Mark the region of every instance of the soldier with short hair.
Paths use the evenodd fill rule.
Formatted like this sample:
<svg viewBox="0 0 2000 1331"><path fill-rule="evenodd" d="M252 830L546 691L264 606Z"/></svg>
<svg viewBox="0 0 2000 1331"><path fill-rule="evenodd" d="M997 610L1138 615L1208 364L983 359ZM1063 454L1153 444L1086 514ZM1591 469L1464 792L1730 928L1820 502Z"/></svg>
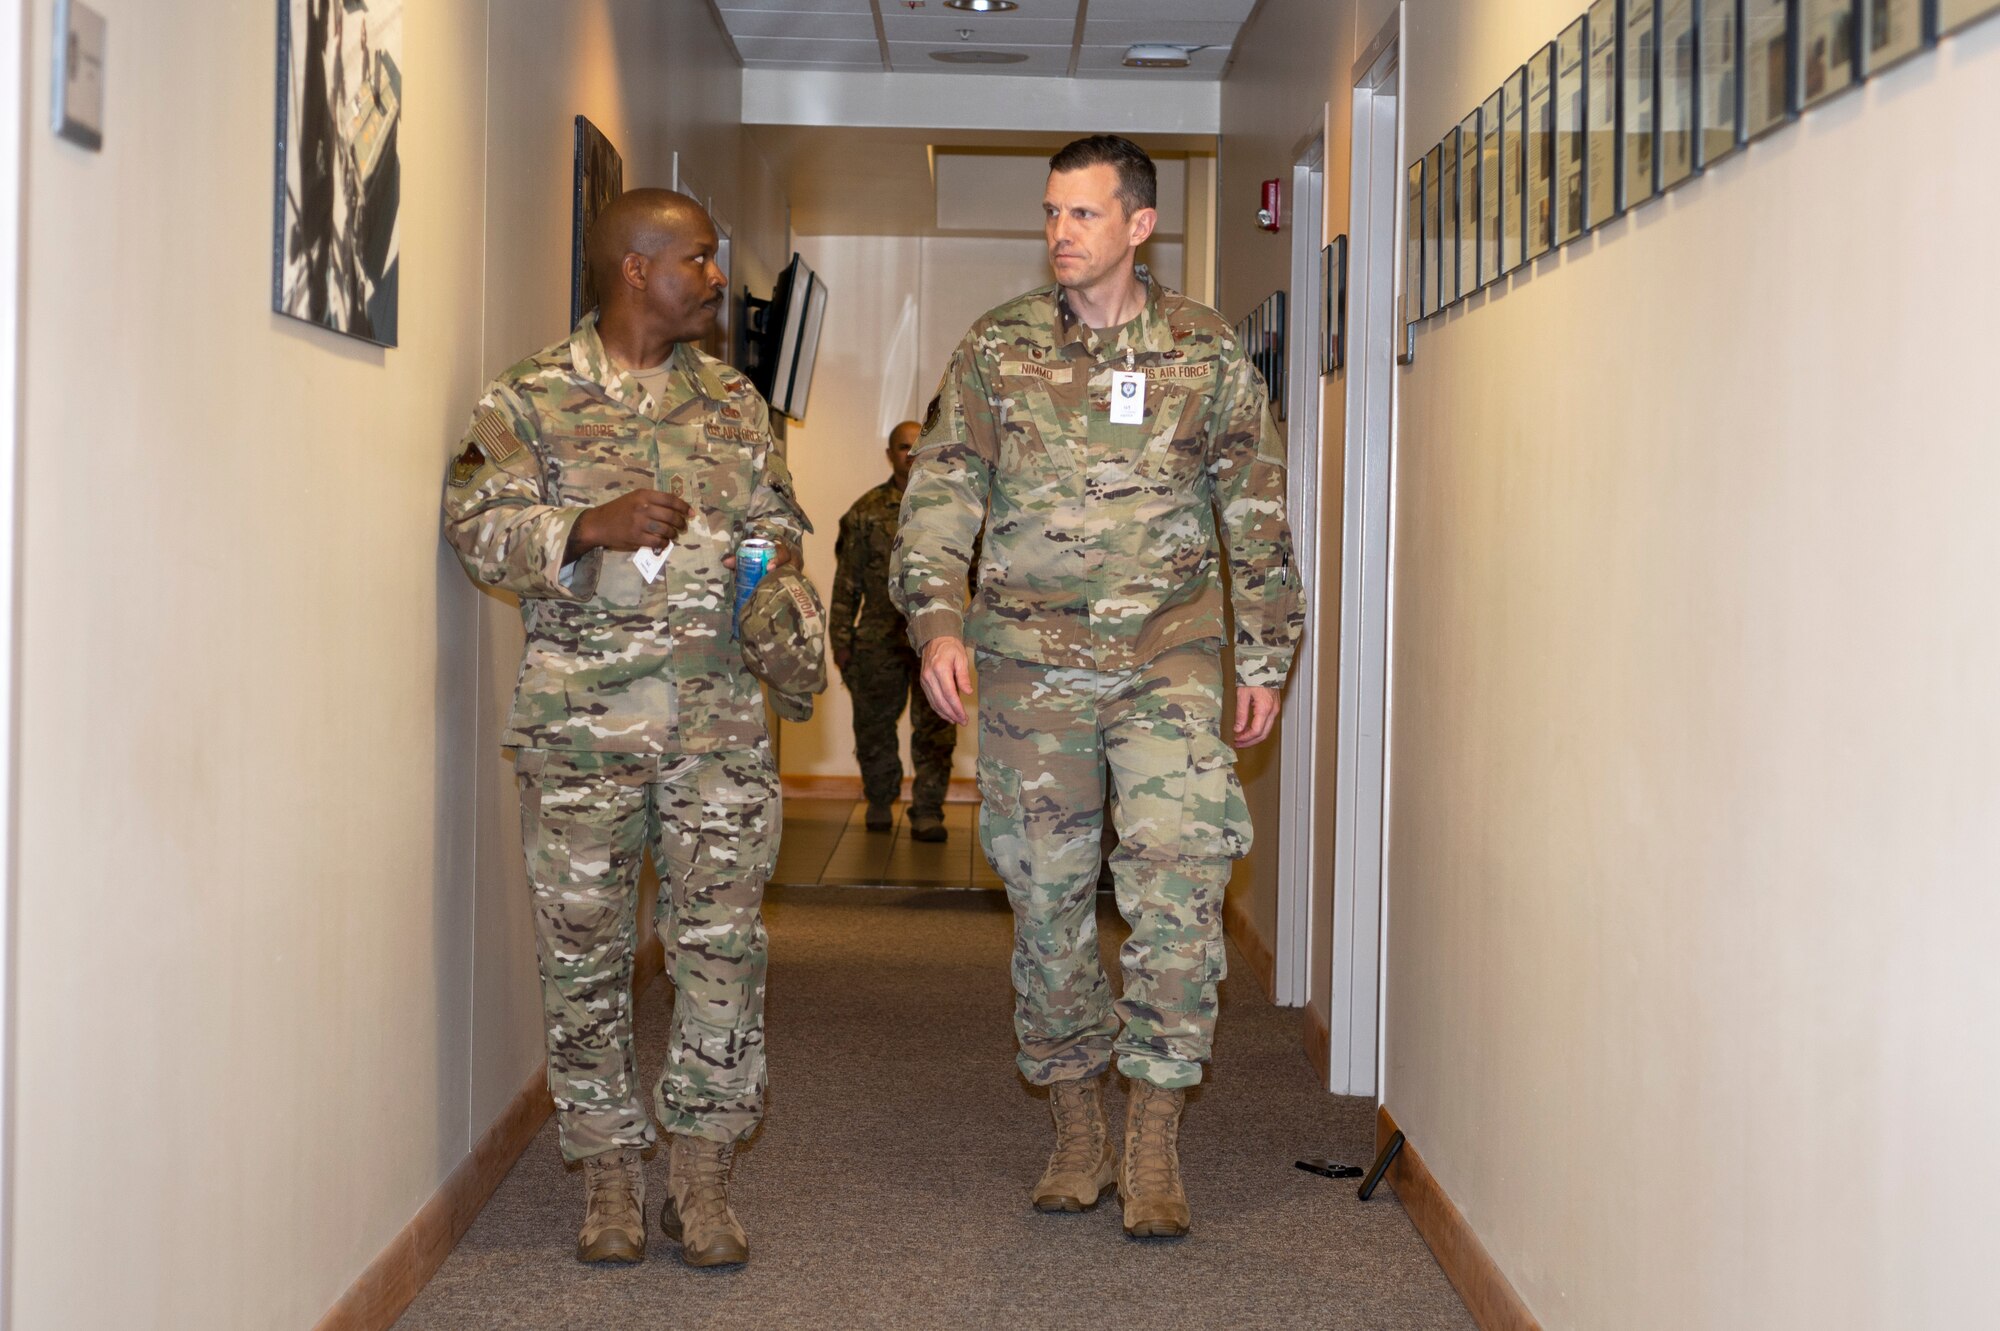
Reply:
<svg viewBox="0 0 2000 1331"><path fill-rule="evenodd" d="M852 700L855 746L866 801L865 824L870 831L888 831L903 776L896 728L905 704L910 708L913 780L909 827L912 840L938 843L949 838L942 817L957 731L930 706L918 682L919 664L902 615L890 599L888 569L910 466L910 454L922 427L915 421L904 421L889 432L887 450L891 478L861 495L841 518L836 547L836 573L832 591L830 646Z"/></svg>
<svg viewBox="0 0 2000 1331"><path fill-rule="evenodd" d="M1057 1146L1033 1195L1039 1210L1091 1207L1115 1176L1132 1236L1180 1236L1191 1223L1176 1148L1184 1097L1209 1057L1225 957L1221 908L1232 861L1248 852L1252 830L1223 725L1224 560L1237 688L1232 743L1253 746L1269 734L1304 621L1285 508L1285 455L1262 381L1218 314L1156 283L1134 258L1155 225L1155 172L1142 148L1106 134L1073 142L1052 157L1043 208L1054 281L979 318L954 353L916 449L891 570L892 594L909 619L927 694L945 719L962 723L975 659L979 682L981 839L1016 912L1013 974L1021 1072L1049 1091ZM1119 846L1110 859L1118 908L1133 930L1120 954L1125 990L1114 1005L1099 959L1094 897L1108 772ZM1102 1080L1113 1059L1130 1084L1121 1164L1103 1112ZM983 518L986 545L969 614L963 605L966 568Z"/></svg>
<svg viewBox="0 0 2000 1331"><path fill-rule="evenodd" d="M749 535L777 542L777 564L793 563L807 523L769 429L767 406L743 376L697 350L727 295L713 225L700 205L678 194L648 188L624 193L593 224L588 256L601 305L566 338L506 371L483 396L444 487L444 532L473 578L520 597L527 647L503 744L514 748L545 1009L550 1082L564 1159L583 1164L588 1197L577 1249L580 1261L638 1262L645 1251L643 1150L656 1140L653 1113L669 1135L668 1193L661 1220L691 1266L730 1265L747 1260L747 1240L726 1198L734 1146L759 1123L765 1097L763 888L777 858L781 808L759 684L746 667L734 628L734 548ZM652 912L676 994L668 1054L648 1111L633 1058L631 992L640 861L650 848L662 890Z"/></svg>

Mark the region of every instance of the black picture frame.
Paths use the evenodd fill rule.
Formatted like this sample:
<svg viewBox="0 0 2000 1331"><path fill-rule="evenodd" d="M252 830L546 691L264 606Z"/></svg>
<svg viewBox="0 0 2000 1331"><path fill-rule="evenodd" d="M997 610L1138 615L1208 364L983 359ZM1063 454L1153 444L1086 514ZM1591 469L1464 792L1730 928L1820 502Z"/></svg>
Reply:
<svg viewBox="0 0 2000 1331"><path fill-rule="evenodd" d="M1796 38L1793 48L1794 69L1793 76L1801 111L1817 106L1859 85L1860 0L1796 0Z"/></svg>
<svg viewBox="0 0 2000 1331"><path fill-rule="evenodd" d="M1405 326L1412 329L1425 317L1424 208L1425 191L1424 182L1425 159L1420 157L1411 163L1407 175L1405 208L1406 216L1404 298Z"/></svg>
<svg viewBox="0 0 2000 1331"><path fill-rule="evenodd" d="M1659 67L1656 94L1658 184L1663 193L1691 179L1698 171L1695 141L1699 127L1697 66L1698 40L1694 0L1655 0L1657 11L1657 43Z"/></svg>
<svg viewBox="0 0 2000 1331"><path fill-rule="evenodd" d="M1525 134L1526 182L1527 190L1524 226L1524 260L1531 262L1553 248L1555 199L1554 109L1556 45L1550 41L1527 62L1527 126Z"/></svg>
<svg viewBox="0 0 2000 1331"><path fill-rule="evenodd" d="M1743 48L1742 0L1695 0L1695 20L1697 37L1696 92L1698 123L1694 148L1697 169L1704 170L1738 150L1746 140L1742 86Z"/></svg>
<svg viewBox="0 0 2000 1331"><path fill-rule="evenodd" d="M1744 143L1753 142L1783 126L1799 114L1799 101L1794 79L1796 62L1793 52L1797 33L1793 18L1793 0L1742 0L1742 82L1744 110Z"/></svg>
<svg viewBox="0 0 2000 1331"><path fill-rule="evenodd" d="M1584 191L1586 228L1594 230L1621 214L1617 180L1623 149L1618 116L1621 73L1623 0L1595 0L1585 14L1588 53L1585 74L1585 104L1586 110Z"/></svg>
<svg viewBox="0 0 2000 1331"><path fill-rule="evenodd" d="M1555 244L1566 244L1586 233L1585 163L1587 27L1586 18L1580 15L1559 34L1557 45L1557 65L1554 132L1556 197Z"/></svg>
<svg viewBox="0 0 2000 1331"><path fill-rule="evenodd" d="M1440 257L1442 248L1441 203L1443 190L1442 175L1442 144L1433 147L1425 157L1424 193L1424 210L1425 316L1429 317L1446 307L1442 284L1444 266Z"/></svg>
<svg viewBox="0 0 2000 1331"><path fill-rule="evenodd" d="M570 328L576 327L585 314L597 307L598 296L592 283L587 260L587 237L596 218L622 193L622 157L608 138L584 115L574 117Z"/></svg>
<svg viewBox="0 0 2000 1331"><path fill-rule="evenodd" d="M1502 221L1500 266L1503 274L1512 273L1524 263L1527 228L1527 175L1528 73L1525 63L1504 82L1501 90L1502 106Z"/></svg>
<svg viewBox="0 0 2000 1331"><path fill-rule="evenodd" d="M1479 197L1479 271L1481 287L1497 282L1503 271L1500 260L1502 224L1501 148L1503 132L1500 91L1496 89L1480 108Z"/></svg>
<svg viewBox="0 0 2000 1331"><path fill-rule="evenodd" d="M1481 211L1480 186L1481 145L1480 112L1475 110L1460 123L1457 130L1460 158L1459 217L1459 265L1461 298L1469 297L1483 285L1479 264Z"/></svg>
<svg viewBox="0 0 2000 1331"><path fill-rule="evenodd" d="M1622 71L1619 120L1625 145L1619 175L1619 205L1622 212L1632 210L1651 200L1658 193L1658 135L1657 112L1658 44L1658 0L1625 0Z"/></svg>
<svg viewBox="0 0 2000 1331"><path fill-rule="evenodd" d="M1460 177L1458 134L1456 127L1448 131L1440 145L1441 161L1439 213L1440 222L1439 243L1439 286L1440 308L1447 308L1457 303L1463 294L1459 269L1460 246L1458 233L1460 212L1459 199Z"/></svg>
<svg viewBox="0 0 2000 1331"><path fill-rule="evenodd" d="M1858 54L1862 78L1873 78L1934 46L1932 4L1925 0L1862 0Z"/></svg>
<svg viewBox="0 0 2000 1331"><path fill-rule="evenodd" d="M1342 233L1323 248L1321 253L1322 289L1324 300L1320 373L1324 375L1342 371L1345 363L1344 353L1347 315L1347 272L1348 238Z"/></svg>

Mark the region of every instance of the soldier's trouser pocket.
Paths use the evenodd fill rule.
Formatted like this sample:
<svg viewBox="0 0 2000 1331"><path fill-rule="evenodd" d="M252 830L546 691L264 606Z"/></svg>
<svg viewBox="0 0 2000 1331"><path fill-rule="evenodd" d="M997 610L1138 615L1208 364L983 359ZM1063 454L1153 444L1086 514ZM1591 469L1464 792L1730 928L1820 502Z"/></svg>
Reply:
<svg viewBox="0 0 2000 1331"><path fill-rule="evenodd" d="M1124 727L1107 739L1106 758L1113 771L1117 794L1114 819L1119 834L1121 854L1145 860L1236 859L1246 855L1251 843L1251 824L1232 749L1212 732L1155 725Z"/></svg>

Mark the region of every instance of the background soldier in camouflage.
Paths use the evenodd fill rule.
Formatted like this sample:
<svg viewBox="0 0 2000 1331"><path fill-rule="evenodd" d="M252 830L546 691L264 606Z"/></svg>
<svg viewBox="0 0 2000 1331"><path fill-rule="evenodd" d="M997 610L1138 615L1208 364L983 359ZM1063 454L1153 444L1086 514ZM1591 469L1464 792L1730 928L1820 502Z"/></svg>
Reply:
<svg viewBox="0 0 2000 1331"><path fill-rule="evenodd" d="M711 329L725 292L712 223L691 199L655 189L625 193L592 226L589 257L602 305L567 338L505 372L482 399L444 489L445 534L474 578L520 596L527 645L504 744L517 748L524 852L531 883L546 1015L550 1082L565 1159L583 1163L589 1197L577 1252L582 1260L639 1261L645 1246L641 1150L656 1139L634 1066L630 994L641 856L650 848L662 887L653 915L676 992L670 1050L652 1105L671 1138L665 1225L692 1265L741 1263L748 1246L725 1198L733 1146L760 1121L765 1083L762 1019L766 946L760 899L777 854L781 815L759 684L743 667L732 631L734 545L749 534L774 539L787 563L808 527L770 433L766 405L745 379L691 345ZM649 578L641 559L664 549L665 563Z"/></svg>
<svg viewBox="0 0 2000 1331"><path fill-rule="evenodd" d="M1231 861L1247 853L1252 835L1231 749L1222 740L1223 559L1227 559L1237 692L1232 741L1258 744L1270 731L1303 622L1285 505L1285 457L1261 381L1218 314L1156 284L1133 258L1154 227L1154 167L1143 151L1120 137L1099 136L1070 144L1053 157L1043 208L1055 283L993 310L975 323L952 357L915 454L891 571L892 591L922 652L922 684L942 716L960 723L971 682L965 639L979 654L981 839L1017 914L1013 975L1022 1073L1049 1090L1058 1143L1033 1197L1040 1210L1083 1209L1117 1176L1128 1234L1179 1236L1190 1224L1176 1148L1184 1089L1199 1082L1210 1051L1225 951L1220 918ZM1121 954L1125 993L1114 1006L1099 960L1093 898L1108 772L1120 845L1111 858L1117 904L1133 931ZM1131 1085L1121 1166L1102 1111L1102 1077L1113 1057ZM969 615L960 608L966 566L983 518L987 542Z"/></svg>
<svg viewBox="0 0 2000 1331"><path fill-rule="evenodd" d="M884 832L891 826L891 807L900 792L903 771L898 751L897 723L907 702L912 722L911 758L914 771L909 831L915 841L940 842L948 839L942 817L957 729L935 712L918 685L919 664L903 617L889 598L889 563L910 468L910 454L921 430L917 422L905 421L890 431L887 452L892 478L861 495L841 519L836 548L837 571L833 587L831 647L852 700L855 743L867 803L866 826Z"/></svg>

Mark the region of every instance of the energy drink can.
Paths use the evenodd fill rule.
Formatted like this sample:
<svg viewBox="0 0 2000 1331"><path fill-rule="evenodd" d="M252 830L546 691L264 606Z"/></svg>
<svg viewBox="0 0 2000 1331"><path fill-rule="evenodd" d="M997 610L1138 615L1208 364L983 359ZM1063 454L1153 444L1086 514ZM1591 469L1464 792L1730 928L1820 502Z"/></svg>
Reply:
<svg viewBox="0 0 2000 1331"><path fill-rule="evenodd" d="M777 550L775 542L762 538L750 538L740 542L735 551L735 602L732 622L734 627L740 624L741 612L770 567Z"/></svg>

